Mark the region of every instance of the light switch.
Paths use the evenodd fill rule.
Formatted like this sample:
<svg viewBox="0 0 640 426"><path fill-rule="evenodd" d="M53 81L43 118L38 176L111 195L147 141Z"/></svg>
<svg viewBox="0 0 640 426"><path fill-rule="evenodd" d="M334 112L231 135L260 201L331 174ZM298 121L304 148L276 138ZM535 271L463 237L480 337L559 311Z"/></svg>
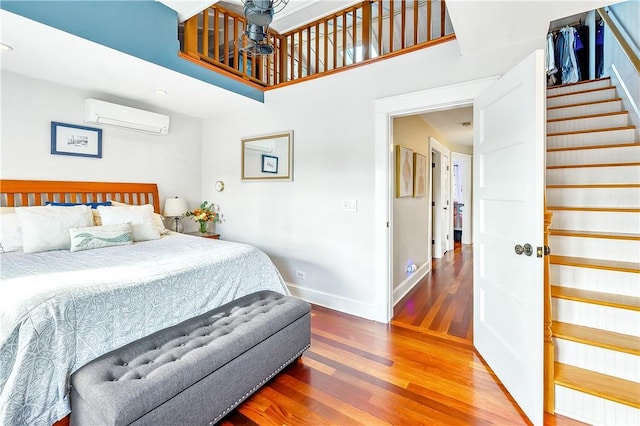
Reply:
<svg viewBox="0 0 640 426"><path fill-rule="evenodd" d="M343 203L343 211L353 212L357 212L357 200L344 200Z"/></svg>

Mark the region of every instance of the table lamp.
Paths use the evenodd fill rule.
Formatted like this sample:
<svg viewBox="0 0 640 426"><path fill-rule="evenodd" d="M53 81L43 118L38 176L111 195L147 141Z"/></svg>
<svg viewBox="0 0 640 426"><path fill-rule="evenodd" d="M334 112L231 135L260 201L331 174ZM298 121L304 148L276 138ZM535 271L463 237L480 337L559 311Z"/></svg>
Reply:
<svg viewBox="0 0 640 426"><path fill-rule="evenodd" d="M183 199L176 196L177 197L165 199L164 210L164 216L167 217L174 218L175 222L175 232L182 232L180 224L181 219L188 210L187 202Z"/></svg>

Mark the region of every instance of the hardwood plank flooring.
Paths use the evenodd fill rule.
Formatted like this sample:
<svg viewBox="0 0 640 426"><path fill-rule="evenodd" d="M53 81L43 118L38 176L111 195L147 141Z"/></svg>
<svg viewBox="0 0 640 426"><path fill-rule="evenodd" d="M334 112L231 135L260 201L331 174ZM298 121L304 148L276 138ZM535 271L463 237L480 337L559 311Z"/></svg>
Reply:
<svg viewBox="0 0 640 426"><path fill-rule="evenodd" d="M526 425L528 421L474 349L472 343L472 249L458 247L441 260L434 260L434 269L396 307L394 320L389 324L378 323L317 306L312 306L312 345L300 359L288 367L221 421L223 425L500 425ZM577 425L582 424L560 416L545 416L545 425Z"/></svg>

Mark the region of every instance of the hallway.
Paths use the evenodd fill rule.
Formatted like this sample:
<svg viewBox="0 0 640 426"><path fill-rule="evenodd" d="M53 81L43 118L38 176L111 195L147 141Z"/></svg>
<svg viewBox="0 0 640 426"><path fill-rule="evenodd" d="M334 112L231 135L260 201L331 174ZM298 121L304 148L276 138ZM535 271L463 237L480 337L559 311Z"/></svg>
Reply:
<svg viewBox="0 0 640 426"><path fill-rule="evenodd" d="M433 259L432 272L422 279L394 308L393 324L402 324L416 327L423 331L431 332L449 337L455 340L472 341L473 327L473 245L462 245L456 241L454 249L449 251L440 259Z"/></svg>

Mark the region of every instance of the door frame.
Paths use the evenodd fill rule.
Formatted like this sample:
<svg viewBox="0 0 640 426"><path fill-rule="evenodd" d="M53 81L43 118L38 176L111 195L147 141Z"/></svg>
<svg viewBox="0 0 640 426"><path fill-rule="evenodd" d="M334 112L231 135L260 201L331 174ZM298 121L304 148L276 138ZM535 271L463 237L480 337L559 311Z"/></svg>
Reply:
<svg viewBox="0 0 640 426"><path fill-rule="evenodd" d="M446 252L453 248L453 221L452 214L444 214L452 212L451 194L452 190L451 167L451 151L432 137L429 137L429 145L432 156L432 163L436 161L436 166L431 168L431 184L430 203L432 206L432 224L430 236L433 242L432 247L432 258L442 258ZM449 185L449 201L447 205L443 190L446 181ZM437 161L433 159L434 151L437 157ZM445 179L445 175L449 175L449 179ZM445 235L449 236L448 240ZM444 161L446 157L448 161Z"/></svg>
<svg viewBox="0 0 640 426"><path fill-rule="evenodd" d="M393 118L421 113L430 110L449 109L472 104L474 99L500 77L493 76L434 88L403 95L375 100L374 137L375 164L374 175L375 184L374 205L374 294L373 319L386 323L390 321L393 315L393 289L391 271L393 256L393 209L392 211L394 193L393 182L393 139L392 132Z"/></svg>
<svg viewBox="0 0 640 426"><path fill-rule="evenodd" d="M473 224L472 214L473 210L472 199L472 189L473 187L472 170L473 155L465 154L457 152L452 152L452 164L456 163L456 162L463 165L463 178L462 182L463 188L463 194L461 202L464 204L463 208L462 233L461 244L472 244L473 240L472 236Z"/></svg>

